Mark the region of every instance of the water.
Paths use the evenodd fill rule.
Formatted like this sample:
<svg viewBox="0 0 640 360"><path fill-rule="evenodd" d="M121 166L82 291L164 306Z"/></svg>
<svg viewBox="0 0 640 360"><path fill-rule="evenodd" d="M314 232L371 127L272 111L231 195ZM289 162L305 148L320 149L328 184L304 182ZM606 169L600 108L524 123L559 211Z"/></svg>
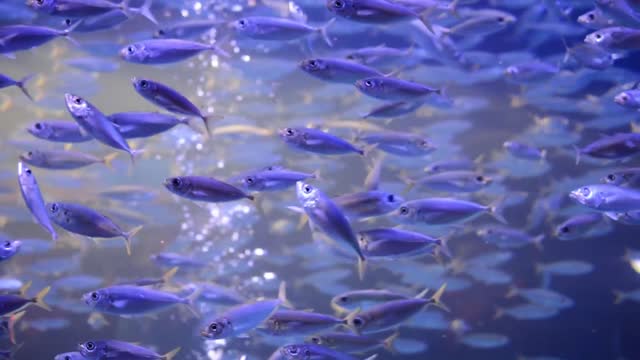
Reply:
<svg viewBox="0 0 640 360"><path fill-rule="evenodd" d="M584 145L604 134L626 131L635 113L616 106L606 91L635 78L633 54L608 70L558 74L544 83L520 87L504 80L503 69L524 59L558 57L563 50L559 34L520 33L530 21L525 8L498 0L499 8L516 14L522 22L468 46L467 57L482 50L490 53L488 64L470 72L447 62L411 58L379 67L385 72L397 70L402 78L444 88L454 102L452 107L426 106L390 122L383 119L359 119L359 115L385 103L362 95L351 86L321 82L298 69L299 61L314 56L338 56L349 49L383 44L422 53L426 36L408 22L376 27L340 19L328 30L335 46L329 49L317 35L307 40L274 42L240 39L223 26L198 38L204 42L216 38L233 56L228 60L207 52L176 64L149 66L126 63L117 57L119 47L149 37L157 28L140 16L108 31L73 34L78 46L59 38L37 49L18 53L17 60L0 58L2 73L18 78L34 72L36 76L27 86L37 101L31 102L15 88L1 91L2 174L0 215L7 238L24 240L21 252L2 264L2 278L33 282L30 295L50 284L53 289L46 299L53 309L52 313L31 306L16 327L17 343L24 343L14 359L51 359L55 354L75 350L77 344L92 339L117 339L149 346L161 354L182 346L176 359L265 359L281 345L305 339L277 339L252 332L241 338L205 342L198 332L226 307L197 303L198 319L181 305L148 317L126 318L105 314L108 323L100 328L81 294L128 279L158 277L169 268L156 265L149 256L162 252L176 252L206 263L205 269L180 268L171 286L207 281L232 288L247 299L275 297L280 281L286 281L288 296L296 308L331 314L330 298L348 290L382 288L410 295L448 283L443 300L452 312L429 308L400 325L396 354L377 348L378 359L515 359L518 355L556 357L562 359L636 359L640 354L636 345L638 314L633 300L614 306L613 289L631 290L638 287L637 272L621 258L627 248L638 248L635 227L616 224L602 234L564 242L553 237L553 229L568 216L586 211L567 197L569 191L581 185L595 183L616 164L586 159L576 166L571 145ZM439 148L427 157L408 158L389 155L384 160L380 188L410 199L432 196L450 196L486 204L503 197L509 205L505 212L509 225L534 235L545 234L542 250L530 245L515 249L502 249L509 260L499 265L456 273L444 258L440 263L431 257L370 262L364 281L359 281L352 253L337 255L319 241L313 241L308 226L298 228L299 215L286 207L298 205L294 189L256 194L257 201L242 200L218 204L197 203L170 194L162 185L165 178L182 175L202 175L225 179L249 170L279 164L321 176L313 184L332 196L359 191L378 150L369 155L322 156L293 151L278 137L278 128L312 125L329 127L332 133L350 140L367 131L385 129L423 134ZM35 149L62 149L63 145L35 139L24 130L38 119L70 120L62 95L68 91L84 97L106 113L159 110L134 92L132 77L155 79L179 90L206 113L220 114L209 140L183 124L161 135L129 142L146 151L132 166L126 154L115 159L112 170L99 163L80 170L60 171L33 168L46 201L77 202L101 210L127 231L143 223L144 229L134 238L132 256L126 256L121 240L91 241L58 228L61 239L53 247L46 232L33 223L14 182L18 154ZM495 181L475 194L414 190L404 195L402 176L418 177L429 164L456 158L478 159L479 168ZM240 1L156 1L152 10L162 25L182 19L211 18L228 22L249 15L286 16L281 2L250 4ZM508 308L526 302L521 298L504 297L512 286L520 288L546 287L571 298L574 304L545 319L517 320L507 316L494 319L496 308ZM435 236L451 236L450 247L457 262L500 250L476 236L477 229L498 224L492 217L482 216L468 224L450 227L405 227ZM581 276L549 276L536 272L536 264L576 259L593 265L593 270ZM546 161L519 160L505 153L502 142L517 139L548 149ZM27 22L61 27L61 18L35 14L19 1L5 0L15 11L15 20L0 14L3 23ZM109 72L88 72L66 65L67 60L94 55L108 61ZM323 24L332 17L322 2L302 1L298 4L313 25ZM144 198L120 202L99 194L118 186L134 186L144 189ZM565 115L570 123L566 130L550 130L532 120L534 116ZM113 150L93 141L72 146L72 150L105 156ZM552 194L561 205L540 211L545 219L535 224L536 202ZM356 230L397 225L386 217L352 223ZM486 348L487 338L464 338L464 331L456 331L461 319L468 328L466 334L497 334L495 347ZM566 33L569 43L578 43L588 31L578 27L578 35ZM590 7L578 1L572 19ZM602 98L598 101L583 101L587 94ZM530 105L512 106L524 97ZM621 166L636 165L632 159ZM476 8L489 6L480 1Z"/></svg>

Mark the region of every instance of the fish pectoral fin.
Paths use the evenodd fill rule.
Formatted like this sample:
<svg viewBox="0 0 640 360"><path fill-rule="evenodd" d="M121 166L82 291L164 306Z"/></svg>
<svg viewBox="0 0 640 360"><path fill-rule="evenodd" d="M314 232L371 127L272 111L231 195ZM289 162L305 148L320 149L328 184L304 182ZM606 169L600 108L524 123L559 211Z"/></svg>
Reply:
<svg viewBox="0 0 640 360"><path fill-rule="evenodd" d="M356 15L359 16L363 17L368 16L373 16L375 13L375 11L366 9L361 9L356 11Z"/></svg>
<svg viewBox="0 0 640 360"><path fill-rule="evenodd" d="M126 307L126 306L128 302L127 300L112 300L111 303L112 307L120 309Z"/></svg>

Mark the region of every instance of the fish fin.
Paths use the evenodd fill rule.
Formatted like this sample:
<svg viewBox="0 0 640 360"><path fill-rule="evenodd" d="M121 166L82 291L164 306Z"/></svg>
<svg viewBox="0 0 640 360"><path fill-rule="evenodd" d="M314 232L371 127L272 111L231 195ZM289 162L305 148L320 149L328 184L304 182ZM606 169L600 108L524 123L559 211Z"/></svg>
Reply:
<svg viewBox="0 0 640 360"><path fill-rule="evenodd" d="M405 196L410 192L411 192L417 183L417 182L409 177L405 170L401 170L398 176L399 179L406 184L406 185L401 194Z"/></svg>
<svg viewBox="0 0 640 360"><path fill-rule="evenodd" d="M398 350L395 347L395 342L398 338L400 334L399 331L396 330L393 334L386 338L382 343L384 348L388 351L393 354L398 354Z"/></svg>
<svg viewBox="0 0 640 360"><path fill-rule="evenodd" d="M493 318L494 320L499 319L503 317L505 313L503 308L499 307L496 307L495 314L494 312Z"/></svg>
<svg viewBox="0 0 640 360"><path fill-rule="evenodd" d="M363 360L375 360L378 356L378 354L373 354L375 355L370 356Z"/></svg>
<svg viewBox="0 0 640 360"><path fill-rule="evenodd" d="M163 274L161 278L164 284L168 284L172 279L179 269L177 266L170 269Z"/></svg>
<svg viewBox="0 0 640 360"><path fill-rule="evenodd" d="M435 34L432 23L431 22L429 18L432 14L434 12L435 6L434 8L433 6L426 9L419 14L418 13L418 18L431 34Z"/></svg>
<svg viewBox="0 0 640 360"><path fill-rule="evenodd" d="M360 306L353 311L348 314L343 320L346 325L355 333L359 335L360 335L360 332L358 328L353 325L353 321L356 317L361 311L361 310Z"/></svg>
<svg viewBox="0 0 640 360"><path fill-rule="evenodd" d="M44 288L33 298L33 303L37 306L47 311L52 311L52 310L49 306L49 305L44 302L44 297L48 294L52 287L48 286Z"/></svg>
<svg viewBox="0 0 640 360"><path fill-rule="evenodd" d="M580 148L576 145L572 145L572 146L574 149L576 155L575 160L576 158L575 164L578 165L579 165L581 158L581 153Z"/></svg>
<svg viewBox="0 0 640 360"><path fill-rule="evenodd" d="M178 354L181 349L181 347L176 347L176 348L165 354L160 358L163 360L171 360Z"/></svg>
<svg viewBox="0 0 640 360"><path fill-rule="evenodd" d="M489 212L495 219L504 224L508 223L503 214L504 210L505 202L505 198L503 197L495 201L490 205L489 206Z"/></svg>
<svg viewBox="0 0 640 360"><path fill-rule="evenodd" d="M153 23L157 25L159 23L158 22L155 17L151 11L152 4L153 0L145 0L141 7L134 10L144 17ZM135 9L130 9L133 10Z"/></svg>
<svg viewBox="0 0 640 360"><path fill-rule="evenodd" d="M36 74L29 74L24 77L16 82L16 85L23 93L26 96L32 101L34 101L33 97L31 95L28 91L25 85L29 80L33 78Z"/></svg>
<svg viewBox="0 0 640 360"><path fill-rule="evenodd" d="M639 124L635 121L633 119L630 123L630 131L633 133L640 133L640 124ZM630 145L632 146L636 145L634 144Z"/></svg>
<svg viewBox="0 0 640 360"><path fill-rule="evenodd" d="M180 119L179 118L179 122L186 125L192 129L194 131L199 134L202 134L202 130L200 127L196 126L192 118L184 117ZM209 134L204 134L207 135Z"/></svg>
<svg viewBox="0 0 640 360"><path fill-rule="evenodd" d="M439 308L448 312L452 312L451 311L441 300L442 295L443 295L447 285L448 284L444 283L429 300L432 304Z"/></svg>
<svg viewBox="0 0 640 360"><path fill-rule="evenodd" d="M367 175L364 182L364 188L371 191L376 190L379 188L380 179L380 175L384 158L384 153L380 153L378 157L374 162L373 166Z"/></svg>
<svg viewBox="0 0 640 360"><path fill-rule="evenodd" d="M62 32L62 36L63 36L70 42L76 46L80 47L80 45L70 34L84 21L81 19L72 24L66 29Z"/></svg>
<svg viewBox="0 0 640 360"><path fill-rule="evenodd" d="M232 56L226 51L219 46L215 44L211 44L209 47L209 49L219 56L229 59Z"/></svg>
<svg viewBox="0 0 640 360"><path fill-rule="evenodd" d="M198 287L195 291L188 296L184 298L183 299L183 303L196 318L200 318L202 316L201 315L193 306L202 293L203 289L202 287Z"/></svg>
<svg viewBox="0 0 640 360"><path fill-rule="evenodd" d="M426 298L426 297L430 290L429 288L425 288L424 290L414 296L415 299L422 299Z"/></svg>
<svg viewBox="0 0 640 360"><path fill-rule="evenodd" d="M367 263L366 258L363 257L365 256L359 256L358 258L357 267L359 279L362 281L364 278L366 271Z"/></svg>
<svg viewBox="0 0 640 360"><path fill-rule="evenodd" d="M131 256L131 238L137 234L143 227L143 225L142 225L135 227L122 235L125 240L125 243L126 247L127 255Z"/></svg>
<svg viewBox="0 0 640 360"><path fill-rule="evenodd" d="M614 298L614 304L617 305L625 301L626 299L626 295L624 292L617 290L613 290Z"/></svg>
<svg viewBox="0 0 640 360"><path fill-rule="evenodd" d="M31 286L32 285L32 281L28 281L28 282L21 287L20 286L19 292L20 296L24 298L28 297L27 296L27 292Z"/></svg>
<svg viewBox="0 0 640 360"><path fill-rule="evenodd" d="M330 26L336 21L335 17L331 18L327 23L322 26L318 28L318 30L321 36L325 42L329 47L333 47L333 44L331 40L327 31Z"/></svg>
<svg viewBox="0 0 640 360"><path fill-rule="evenodd" d="M281 306L283 306L287 308L293 309L294 307L291 302L287 298L286 283L285 281L282 281L279 286L278 293L278 299L281 303Z"/></svg>
<svg viewBox="0 0 640 360"><path fill-rule="evenodd" d="M118 152L114 152L110 154L109 154L103 158L103 162L105 165L106 166L111 169L112 168L112 164L113 160L120 154Z"/></svg>
<svg viewBox="0 0 640 360"><path fill-rule="evenodd" d="M565 50L565 53L562 62L565 63L570 59L571 49L567 43L565 37L563 36L561 36L561 40Z"/></svg>
<svg viewBox="0 0 640 360"><path fill-rule="evenodd" d="M451 238L451 235L446 235L448 236L444 236L439 239L440 243L438 248L440 253L444 254L448 259L452 259L452 254L449 247L448 248L448 244Z"/></svg>
<svg viewBox="0 0 640 360"><path fill-rule="evenodd" d="M545 236L544 234L540 234L532 239L532 242L536 248L540 251L544 250L543 249L543 245L542 243L545 238Z"/></svg>
<svg viewBox="0 0 640 360"><path fill-rule="evenodd" d="M25 315L26 311L23 310L14 314L13 314L9 317L8 324L8 328L9 338L12 344L16 345L15 332L15 324Z"/></svg>
<svg viewBox="0 0 640 360"><path fill-rule="evenodd" d="M133 17L132 16L130 6L130 0L121 0L123 1L119 4L120 6L120 10L129 18Z"/></svg>
<svg viewBox="0 0 640 360"><path fill-rule="evenodd" d="M512 298L516 296L517 296L518 292L518 288L516 286L512 285L511 285L508 290L506 294L505 293L505 298Z"/></svg>

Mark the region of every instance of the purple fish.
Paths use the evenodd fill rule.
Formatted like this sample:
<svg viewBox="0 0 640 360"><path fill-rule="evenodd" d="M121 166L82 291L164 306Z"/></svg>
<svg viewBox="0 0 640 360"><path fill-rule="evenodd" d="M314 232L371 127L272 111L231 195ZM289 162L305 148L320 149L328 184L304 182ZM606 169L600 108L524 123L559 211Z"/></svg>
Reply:
<svg viewBox="0 0 640 360"><path fill-rule="evenodd" d="M377 76L384 76L384 74L373 68L357 62L338 58L315 58L301 61L299 64L299 68L308 74L322 80L335 83L353 84L356 81L363 78Z"/></svg>
<svg viewBox="0 0 640 360"><path fill-rule="evenodd" d="M18 165L18 181L23 199L25 203L36 220L43 228L49 232L54 242L57 238L57 234L50 219L49 219L44 200L40 190L35 176L30 169L21 162Z"/></svg>
<svg viewBox="0 0 640 360"><path fill-rule="evenodd" d="M587 155L591 157L605 159L620 159L630 157L640 152L640 134L636 133L618 133L613 135L604 136L581 149L574 145L574 147L576 154L576 164L579 164L581 155Z"/></svg>
<svg viewBox="0 0 640 360"><path fill-rule="evenodd" d="M42 26L28 25L14 25L0 26L0 54L9 54L17 51L28 50L42 45L58 37L64 37L70 39L69 35L80 23L78 22L64 31Z"/></svg>
<svg viewBox="0 0 640 360"><path fill-rule="evenodd" d="M250 38L260 40L266 40L285 41L298 39L316 33L320 34L327 45L332 46L332 43L327 33L327 28L333 23L333 19L321 27L314 27L301 22L285 18L255 16L253 17L248 17L237 20L231 23L230 26L235 29L237 34Z"/></svg>
<svg viewBox="0 0 640 360"><path fill-rule="evenodd" d="M142 315L163 310L178 304L182 304L190 307L193 299L188 297L182 298L175 294L142 286L124 285L115 285L90 292L83 295L83 300L95 311L109 314L120 315ZM197 297L198 293L193 296Z"/></svg>
<svg viewBox="0 0 640 360"><path fill-rule="evenodd" d="M212 51L224 57L229 57L230 55L216 45L205 44L188 40L176 39L150 39L131 44L121 49L120 53L120 57L129 62L141 64L167 64L182 61L194 56L204 51Z"/></svg>
<svg viewBox="0 0 640 360"><path fill-rule="evenodd" d="M119 132L127 139L136 138L144 138L153 136L167 131L180 124L184 124L190 126L189 119L185 118L177 118L174 116L153 112L122 112L109 115L107 118L118 127Z"/></svg>
<svg viewBox="0 0 640 360"><path fill-rule="evenodd" d="M33 101L32 97L28 91L25 86L26 82L30 80L34 75L32 74L26 76L19 80L15 80L3 74L0 74L0 89L12 86L18 87L23 93L26 96Z"/></svg>
<svg viewBox="0 0 640 360"><path fill-rule="evenodd" d="M383 100L400 101L422 101L426 97L433 94L443 95L442 89L433 88L423 84L390 77L381 76L358 79L355 83L356 88L364 94L371 97Z"/></svg>
<svg viewBox="0 0 640 360"><path fill-rule="evenodd" d="M172 360L180 350L179 347L166 354L162 355L141 346L117 340L96 340L84 342L78 345L78 350L85 359L90 360L114 359L141 360Z"/></svg>
<svg viewBox="0 0 640 360"><path fill-rule="evenodd" d="M357 153L361 155L365 155L365 151L356 147L342 138L335 136L318 129L308 128L285 128L280 131L280 138L288 145L294 148L309 152L327 155L339 155L353 153Z"/></svg>

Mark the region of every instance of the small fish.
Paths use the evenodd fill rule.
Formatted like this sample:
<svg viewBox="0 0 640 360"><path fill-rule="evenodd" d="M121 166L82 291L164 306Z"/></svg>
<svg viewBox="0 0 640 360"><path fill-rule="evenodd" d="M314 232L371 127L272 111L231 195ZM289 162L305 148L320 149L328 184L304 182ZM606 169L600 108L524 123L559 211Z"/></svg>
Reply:
<svg viewBox="0 0 640 360"><path fill-rule="evenodd" d="M636 50L640 48L640 30L624 27L613 26L601 29L587 35L584 41L587 43L600 46L608 49L617 50Z"/></svg>
<svg viewBox="0 0 640 360"><path fill-rule="evenodd" d="M365 156L365 150L356 147L350 143L343 139L318 129L301 128L284 128L279 131L280 138L288 145L294 148L309 152L327 155L339 155L352 153L356 153Z"/></svg>
<svg viewBox="0 0 640 360"><path fill-rule="evenodd" d="M195 176L178 176L180 177L167 178L164 183L165 188L174 194L194 201L215 202L224 202L233 201L246 198L253 201L254 197L246 193L240 189L234 186L211 177Z"/></svg>
<svg viewBox="0 0 640 360"><path fill-rule="evenodd" d="M242 177L240 181L245 189L249 191L256 191L260 192L269 191L278 191L285 190L294 186L299 181L310 179L315 179L318 177L317 173L306 173L288 169L278 166L270 166L258 171L252 172Z"/></svg>
<svg viewBox="0 0 640 360"><path fill-rule="evenodd" d="M259 329L264 332L276 336L294 336L307 335L332 329L336 326L344 323L344 320L333 316L308 311L298 310L287 310L279 309L269 317Z"/></svg>
<svg viewBox="0 0 640 360"><path fill-rule="evenodd" d="M217 20L204 19L202 20L187 20L181 21L159 28L153 35L154 38L170 38L185 39L197 37L211 30L217 26L225 23L223 21Z"/></svg>
<svg viewBox="0 0 640 360"><path fill-rule="evenodd" d="M563 309L571 307L574 305L574 301L567 296L550 289L540 288L519 288L514 286L511 287L506 295L507 298L518 296L530 302L539 306L559 309Z"/></svg>
<svg viewBox="0 0 640 360"><path fill-rule="evenodd" d="M572 60L576 61L580 66L595 70L604 70L613 66L616 61L624 57L624 55L622 54L613 53L599 46L587 43L581 43L572 47L565 44L565 55L563 61L565 64Z"/></svg>
<svg viewBox="0 0 640 360"><path fill-rule="evenodd" d="M167 131L180 124L190 125L189 119L185 118L177 118L170 115L153 112L123 112L112 114L106 117L117 126L119 131L125 139L138 138L144 138L153 136Z"/></svg>
<svg viewBox="0 0 640 360"><path fill-rule="evenodd" d="M607 16L597 9L593 9L581 15L577 18L577 22L587 28L596 30L608 27L611 27L615 25L615 21Z"/></svg>
<svg viewBox="0 0 640 360"><path fill-rule="evenodd" d="M363 353L383 347L388 351L392 353L396 352L394 344L400 334L396 332L385 339L381 339L375 336L359 335L346 332L324 332L324 333L312 336L307 341L307 342L328 347L348 353Z"/></svg>
<svg viewBox="0 0 640 360"><path fill-rule="evenodd" d="M507 345L510 341L508 337L504 335L495 333L472 333L464 335L459 341L463 344L473 348L482 349L489 349L501 347Z"/></svg>
<svg viewBox="0 0 640 360"><path fill-rule="evenodd" d="M411 157L424 156L430 154L436 150L437 150L437 146L423 136L412 133L396 132L384 132L380 133L368 133L357 137L357 140L364 142L370 145L375 145L377 149L394 155Z"/></svg>
<svg viewBox="0 0 640 360"><path fill-rule="evenodd" d="M335 360L358 360L358 358L345 353L336 351L321 345L309 344L293 344L291 345L287 345L281 348L281 354L285 359L290 360L320 359ZM377 354L364 358L364 360L373 360L377 358ZM336 0L340 2L344 0Z"/></svg>
<svg viewBox="0 0 640 360"><path fill-rule="evenodd" d="M101 158L82 152L67 150L32 150L19 155L21 160L30 165L40 168L56 170L70 170L77 169L96 164L103 164L108 167L111 167L111 163L118 155L118 153L113 153Z"/></svg>
<svg viewBox="0 0 640 360"><path fill-rule="evenodd" d="M39 12L45 13L49 15L67 17L80 18L100 15L115 9L121 10L124 12L128 12L128 2L118 4L107 0L29 0L27 5Z"/></svg>
<svg viewBox="0 0 640 360"><path fill-rule="evenodd" d="M77 143L89 141L93 139L91 135L83 132L77 123L70 121L46 120L41 120L30 125L27 130L30 134L38 138L52 142L73 143Z"/></svg>
<svg viewBox="0 0 640 360"><path fill-rule="evenodd" d="M408 320L428 306L433 305L447 310L446 306L440 301L446 287L445 283L430 298L424 298L426 293L422 294L422 297L389 301L375 306L360 312L357 311L352 313L345 319L347 324L352 330L358 334L365 333L374 333L386 330L392 329Z"/></svg>
<svg viewBox="0 0 640 360"><path fill-rule="evenodd" d="M142 315L160 311L179 304L183 304L190 308L194 298L187 297L183 298L171 293L143 286L123 285L116 285L85 293L82 297L84 302L95 311L108 314L127 316L138 315ZM196 299L199 294L195 294Z"/></svg>
<svg viewBox="0 0 640 360"><path fill-rule="evenodd" d="M346 245L353 249L358 256L358 268L360 277L363 278L365 267L365 257L361 250L356 236L347 218L338 205L325 194L317 188L303 182L297 182L297 197L304 211L309 218L310 224L312 227L322 232L330 238L340 244Z"/></svg>
<svg viewBox="0 0 640 360"><path fill-rule="evenodd" d="M416 187L424 189L428 189L445 192L458 192L465 193L478 191L493 183L493 178L478 172L461 170L454 171L443 171L433 174L428 175L418 179L405 178L404 180L407 184L407 191Z"/></svg>
<svg viewBox="0 0 640 360"><path fill-rule="evenodd" d="M117 340L95 340L78 344L78 351L87 359L93 360L112 359L148 360L172 360L182 348L179 347L163 355L159 354L149 349L138 345Z"/></svg>
<svg viewBox="0 0 640 360"><path fill-rule="evenodd" d="M432 254L437 248L450 258L450 253L443 239L437 239L420 233L409 231L390 228L378 228L359 232L358 237L361 249L367 258L380 258L395 259L410 256L422 255L426 253Z"/></svg>
<svg viewBox="0 0 640 360"><path fill-rule="evenodd" d="M631 300L636 302L640 302L640 289L636 289L631 291L625 292L617 290L613 290L615 298L614 300L614 304L620 304L626 301Z"/></svg>
<svg viewBox="0 0 640 360"><path fill-rule="evenodd" d="M604 183L612 185L621 186L640 187L640 168L627 168L623 169L611 171L604 177L600 180Z"/></svg>
<svg viewBox="0 0 640 360"><path fill-rule="evenodd" d="M443 95L443 90L430 87L426 85L418 83L390 77L386 76L378 76L374 77L369 77L361 79L355 81L356 88L364 94L371 97L383 100L400 101L420 101L432 94Z"/></svg>
<svg viewBox="0 0 640 360"><path fill-rule="evenodd" d="M539 273L543 273L552 275L569 276L575 276L584 275L590 273L595 267L590 263L578 260L564 260L555 262L543 264L536 264L536 271Z"/></svg>
<svg viewBox="0 0 640 360"><path fill-rule="evenodd" d="M554 307L548 307L537 304L533 304L525 303L526 304L517 305L505 308L498 307L494 316L495 320L506 315L517 320L540 320L552 318L559 313L559 309Z"/></svg>
<svg viewBox="0 0 640 360"><path fill-rule="evenodd" d="M532 236L521 230L516 228L501 226L486 226L477 230L476 234L486 242L494 245L502 249L517 248L532 244L540 248L545 235L541 234L537 236Z"/></svg>
<svg viewBox="0 0 640 360"><path fill-rule="evenodd" d="M640 152L640 134L636 133L618 133L613 135L604 136L582 148L575 146L574 147L576 154L576 164L579 164L582 155L587 155L594 158L607 159L620 159L632 156Z"/></svg>
<svg viewBox="0 0 640 360"><path fill-rule="evenodd" d="M640 110L640 89L637 89L640 83L636 83L632 88L621 92L617 94L614 98L614 102L623 107L636 110Z"/></svg>
<svg viewBox="0 0 640 360"><path fill-rule="evenodd" d="M517 21L517 18L513 15L507 12L493 9L488 9L484 10L481 10L458 23L450 28L445 28L440 30L441 34L452 36L463 36L484 37L503 30Z"/></svg>
<svg viewBox="0 0 640 360"><path fill-rule="evenodd" d="M506 68L505 73L506 77L511 81L520 84L540 82L548 80L557 74L560 70L557 66L544 62L535 60L510 66Z"/></svg>
<svg viewBox="0 0 640 360"><path fill-rule="evenodd" d="M23 199L30 212L36 220L51 236L54 242L57 238L57 234L50 219L49 219L44 200L37 181L32 171L21 162L18 165L18 181ZM6 243L2 250L6 250Z"/></svg>
<svg viewBox="0 0 640 360"><path fill-rule="evenodd" d="M112 122L99 110L89 102L78 96L66 93L65 98L66 105L69 112L76 121L85 132L91 134L95 139L108 146L127 152L130 156L133 163L135 156L141 152L141 150L132 150L127 142L120 133Z"/></svg>
<svg viewBox="0 0 640 360"><path fill-rule="evenodd" d="M157 64L168 64L182 61L194 56L204 51L212 51L221 56L226 57L230 57L230 55L215 44L211 45L188 40L176 39L151 39L134 43L122 48L119 54L122 59L131 63L156 65Z"/></svg>
<svg viewBox="0 0 640 360"><path fill-rule="evenodd" d="M282 306L291 306L286 298L286 286L284 282L279 287L278 299L269 299L238 305L228 309L215 317L199 334L208 339L224 339L242 335L258 327L266 321Z"/></svg>
<svg viewBox="0 0 640 360"><path fill-rule="evenodd" d="M18 240L12 241L7 240L0 242L0 262L6 261L16 255L20 251L22 244L22 242Z"/></svg>
<svg viewBox="0 0 640 360"><path fill-rule="evenodd" d="M332 199L343 211L346 216L353 219L360 219L381 216L393 211L405 200L398 195L389 192L378 190L371 190L342 195Z"/></svg>
<svg viewBox="0 0 640 360"><path fill-rule="evenodd" d="M518 158L529 160L544 160L547 154L547 150L538 148L534 146L525 143L514 141L507 141L503 143L503 147L512 155Z"/></svg>
<svg viewBox="0 0 640 360"><path fill-rule="evenodd" d="M360 79L376 76L384 76L384 74L373 68L357 62L338 58L315 58L303 60L299 64L299 68L308 74L324 81L336 83L351 84Z"/></svg>
<svg viewBox="0 0 640 360"><path fill-rule="evenodd" d="M19 80L15 80L3 74L0 74L0 89L12 86L18 87L26 97L33 101L33 98L25 86L28 81L34 77L34 74L28 75Z"/></svg>
<svg viewBox="0 0 640 360"><path fill-rule="evenodd" d="M177 91L163 84L147 79L137 78L133 78L132 81L135 91L150 102L167 110L174 113L201 118L203 121L208 133L209 133L209 121L213 118L210 116L206 116L192 103L184 96Z"/></svg>
<svg viewBox="0 0 640 360"><path fill-rule="evenodd" d="M208 265L204 262L199 261L187 256L175 253L164 252L152 255L150 257L151 260L162 266L170 267L189 268L194 268L199 269L207 266Z"/></svg>
<svg viewBox="0 0 640 360"><path fill-rule="evenodd" d="M430 174L438 173L442 172L464 170L473 170L476 165L474 161L467 159L461 158L459 159L450 159L438 161L433 163L426 167L425 167L424 171Z"/></svg>
<svg viewBox="0 0 640 360"><path fill-rule="evenodd" d="M327 32L328 27L336 20L331 20L321 27L314 27L295 20L284 18L272 17L255 16L251 17L247 17L234 21L230 25L238 35L258 40L268 40L283 41L299 39L315 33L319 33L328 46L333 46Z"/></svg>
<svg viewBox="0 0 640 360"><path fill-rule="evenodd" d="M179 269L179 267L173 267L164 273L161 277L157 278L141 278L133 280L121 282L115 285L121 285L144 286L151 286L164 285L168 285Z"/></svg>
<svg viewBox="0 0 640 360"><path fill-rule="evenodd" d="M326 0L326 6L328 10L336 15L352 21L374 24L385 24L402 21L409 21L415 19L419 19L422 21L427 21L422 16L411 9L395 2L391 2L384 0Z"/></svg>
<svg viewBox="0 0 640 360"><path fill-rule="evenodd" d="M360 290L354 290L345 292L335 296L331 300L331 306L334 311L341 314L347 314L359 308L364 309L382 304L390 301L411 299L411 296L384 289L364 289ZM419 293L415 298L422 298L427 294Z"/></svg>
<svg viewBox="0 0 640 360"><path fill-rule="evenodd" d="M502 214L503 208L501 203L486 206L470 201L451 198L425 198L405 202L397 209L389 215L393 221L409 224L441 225L465 222L485 213L489 214L502 223L507 223Z"/></svg>
<svg viewBox="0 0 640 360"><path fill-rule="evenodd" d="M422 103L418 102L412 102L399 101L395 102L392 102L378 106L363 114L360 116L364 119L373 118L391 118L398 117L412 113L423 105Z"/></svg>
<svg viewBox="0 0 640 360"><path fill-rule="evenodd" d="M34 298L28 298L26 294L31 285L31 281L20 287L20 295L5 294L0 296L0 316L5 316L18 313L22 310L31 305L35 305L50 312L51 310L48 305L44 302L44 298L50 290L50 287L44 287Z"/></svg>
<svg viewBox="0 0 640 360"><path fill-rule="evenodd" d="M131 255L131 246L130 239L143 228L140 226L136 227L127 232L123 231L120 227L109 218L90 208L82 205L73 203L53 202L46 205L49 216L54 223L66 230L72 233L94 238L105 238L124 237L127 253Z"/></svg>
<svg viewBox="0 0 640 360"><path fill-rule="evenodd" d="M607 184L596 184L581 187L570 192L569 196L581 204L595 210L603 212L624 212L640 210L640 190L619 187Z"/></svg>
<svg viewBox="0 0 640 360"><path fill-rule="evenodd" d="M80 22L78 22L64 31L42 26L28 25L12 25L0 26L0 54L11 54L18 51L28 50L42 45L58 37L64 37L71 40L70 34Z"/></svg>
<svg viewBox="0 0 640 360"><path fill-rule="evenodd" d="M587 213L573 216L557 226L554 231L554 235L561 240L572 240L585 237L590 233L600 228L603 224L606 225L603 215L600 213Z"/></svg>
<svg viewBox="0 0 640 360"><path fill-rule="evenodd" d="M210 283L200 283L195 285L191 284L186 286L188 288L193 288L193 291L198 291L199 293L198 301L206 302L217 305L228 306L232 306L242 304L246 302L246 298L233 289Z"/></svg>
<svg viewBox="0 0 640 360"><path fill-rule="evenodd" d="M380 45L373 47L368 47L360 48L349 53L345 56L347 60L357 61L364 64L369 64L377 62L385 62L391 60L404 60L413 53L413 47L406 49L401 49Z"/></svg>
<svg viewBox="0 0 640 360"><path fill-rule="evenodd" d="M85 360L86 358L79 352L65 352L67 353L63 353L55 355L54 360Z"/></svg>

